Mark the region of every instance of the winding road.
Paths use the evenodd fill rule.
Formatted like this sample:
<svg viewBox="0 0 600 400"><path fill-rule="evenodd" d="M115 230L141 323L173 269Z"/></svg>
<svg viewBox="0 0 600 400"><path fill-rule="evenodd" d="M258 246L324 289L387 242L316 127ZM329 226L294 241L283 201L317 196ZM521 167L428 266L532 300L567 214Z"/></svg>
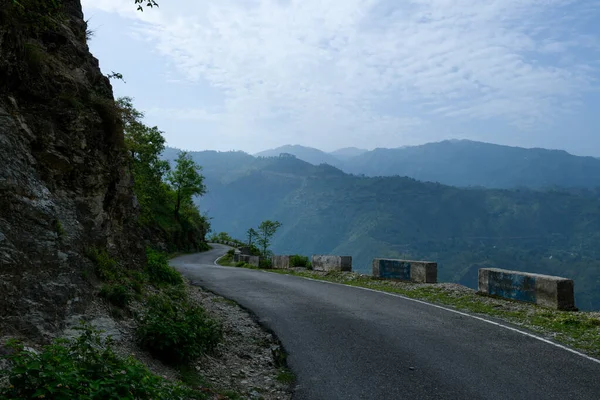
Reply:
<svg viewBox="0 0 600 400"><path fill-rule="evenodd" d="M356 399L528 399L600 399L600 362L590 359L537 339L469 316L389 294L256 270L216 266L213 262L229 248L215 243L211 251L174 258L171 263L196 284L237 302L254 313L261 323L277 335L288 353L288 364L298 378L294 399L303 400Z"/></svg>

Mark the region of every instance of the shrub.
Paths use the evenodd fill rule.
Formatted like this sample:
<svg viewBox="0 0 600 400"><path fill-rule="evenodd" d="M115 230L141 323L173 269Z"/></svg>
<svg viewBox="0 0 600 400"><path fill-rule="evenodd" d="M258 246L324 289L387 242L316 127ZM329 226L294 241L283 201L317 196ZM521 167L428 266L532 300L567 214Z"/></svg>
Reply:
<svg viewBox="0 0 600 400"><path fill-rule="evenodd" d="M151 283L155 284L161 284L178 285L183 283L183 280L179 272L178 272L172 267L168 265L168 261L166 255L151 249L147 249L147 272Z"/></svg>
<svg viewBox="0 0 600 400"><path fill-rule="evenodd" d="M259 266L260 268L271 269L272 267L272 263L271 259L266 259L260 258L259 261Z"/></svg>
<svg viewBox="0 0 600 400"><path fill-rule="evenodd" d="M231 249L227 251L226 255L232 259L235 254L235 249Z"/></svg>
<svg viewBox="0 0 600 400"><path fill-rule="evenodd" d="M112 348L112 339L102 340L98 331L88 326L83 326L81 336L72 340L58 339L46 346L38 353L27 350L18 342L11 342L12 354L6 357L10 363L10 368L2 372L10 384L0 388L0 399L11 399L15 400L41 398L61 400L142 399L203 399L203 395L179 384L173 384L152 373L138 361L132 358L122 358L116 355Z"/></svg>
<svg viewBox="0 0 600 400"><path fill-rule="evenodd" d="M240 261L236 263L235 266L238 267L242 267L246 266L246 263L244 261Z"/></svg>
<svg viewBox="0 0 600 400"><path fill-rule="evenodd" d="M104 298L112 304L118 307L124 308L131 302L132 296L127 286L120 284L109 284L103 286L100 292L100 296Z"/></svg>
<svg viewBox="0 0 600 400"><path fill-rule="evenodd" d="M289 261L290 267L298 267L307 268L310 264L309 258L306 256L298 255L295 255L291 256Z"/></svg>
<svg viewBox="0 0 600 400"><path fill-rule="evenodd" d="M99 279L106 281L116 281L119 276L120 276L119 265L116 261L109 256L106 250L91 249L87 251L87 256L94 262L95 266L95 272Z"/></svg>
<svg viewBox="0 0 600 400"><path fill-rule="evenodd" d="M137 330L137 336L138 342L142 348L146 349L157 358L169 364L186 364L204 354L214 350L222 338L222 328L216 321L209 317L202 308L184 301L176 301L165 295L152 296L148 301L148 310L139 323Z"/></svg>

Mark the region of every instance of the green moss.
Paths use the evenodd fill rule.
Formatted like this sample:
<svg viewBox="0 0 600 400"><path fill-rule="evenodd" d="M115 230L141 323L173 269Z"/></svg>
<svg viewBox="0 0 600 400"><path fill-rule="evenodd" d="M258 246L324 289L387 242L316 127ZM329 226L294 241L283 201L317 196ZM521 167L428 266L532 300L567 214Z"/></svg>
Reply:
<svg viewBox="0 0 600 400"><path fill-rule="evenodd" d="M24 45L25 59L28 65L32 70L38 73L42 71L48 60L48 56L44 49L38 44L34 43L27 43Z"/></svg>
<svg viewBox="0 0 600 400"><path fill-rule="evenodd" d="M60 221L59 220L55 220L54 223L54 228L57 235L60 240L66 233Z"/></svg>

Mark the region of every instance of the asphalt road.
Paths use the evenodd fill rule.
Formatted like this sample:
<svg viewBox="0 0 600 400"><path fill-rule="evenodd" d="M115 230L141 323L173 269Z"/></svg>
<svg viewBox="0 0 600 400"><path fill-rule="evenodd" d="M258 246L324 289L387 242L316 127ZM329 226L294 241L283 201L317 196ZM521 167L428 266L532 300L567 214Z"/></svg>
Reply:
<svg viewBox="0 0 600 400"><path fill-rule="evenodd" d="M235 301L257 315L261 323L276 333L288 353L288 363L298 379L294 398L300 400L358 399L528 399L600 399L600 364L541 341L476 319L401 298L355 288L255 270L215 266L213 261L227 250L226 246L214 245L214 249L209 252L178 257L171 263L195 283Z"/></svg>

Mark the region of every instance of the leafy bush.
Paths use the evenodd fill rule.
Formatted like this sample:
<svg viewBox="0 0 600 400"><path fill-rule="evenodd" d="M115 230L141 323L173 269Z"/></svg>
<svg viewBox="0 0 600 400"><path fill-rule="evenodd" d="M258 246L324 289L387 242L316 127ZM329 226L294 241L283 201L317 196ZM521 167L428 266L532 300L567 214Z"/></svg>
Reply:
<svg viewBox="0 0 600 400"><path fill-rule="evenodd" d="M94 262L96 275L103 281L116 281L120 274L119 268L119 264L115 260L111 258L105 250L101 250L93 248L87 251L87 256Z"/></svg>
<svg viewBox="0 0 600 400"><path fill-rule="evenodd" d="M231 249L227 251L226 255L230 257L230 258L234 258L233 257L235 254L235 249Z"/></svg>
<svg viewBox="0 0 600 400"><path fill-rule="evenodd" d="M261 258L259 260L259 267L262 268L267 269L271 269L272 267L272 263L271 259L267 259Z"/></svg>
<svg viewBox="0 0 600 400"><path fill-rule="evenodd" d="M238 267L243 267L247 264L244 261L240 261L236 263L235 266Z"/></svg>
<svg viewBox="0 0 600 400"><path fill-rule="evenodd" d="M184 301L176 301L165 295L152 296L148 301L148 311L142 318L137 329L137 336L140 346L150 352L157 358L169 364L186 364L204 354L214 350L222 338L222 329L218 322L209 317L202 308Z"/></svg>
<svg viewBox="0 0 600 400"><path fill-rule="evenodd" d="M132 296L127 286L120 284L108 284L103 286L100 292L100 296L104 298L112 304L118 307L124 308L131 302Z"/></svg>
<svg viewBox="0 0 600 400"><path fill-rule="evenodd" d="M0 400L22 400L36 398L63 400L142 399L202 399L206 397L180 384L173 384L160 377L153 374L143 365L132 357L122 358L116 355L112 348L112 339L102 340L98 331L88 326L84 326L80 337L72 340L58 339L46 346L38 353L26 350L23 345L15 341L10 344L13 350L12 354L6 357L10 363L10 369L2 372L9 381L9 386L0 388Z"/></svg>
<svg viewBox="0 0 600 400"><path fill-rule="evenodd" d="M311 263L310 262L308 257L306 256L298 255L294 255L292 256L291 256L289 261L290 267L297 267L308 268Z"/></svg>
<svg viewBox="0 0 600 400"><path fill-rule="evenodd" d="M161 284L178 285L183 283L183 280L179 272L178 272L172 267L168 265L168 261L166 255L151 249L147 249L147 271L151 283L156 284Z"/></svg>

